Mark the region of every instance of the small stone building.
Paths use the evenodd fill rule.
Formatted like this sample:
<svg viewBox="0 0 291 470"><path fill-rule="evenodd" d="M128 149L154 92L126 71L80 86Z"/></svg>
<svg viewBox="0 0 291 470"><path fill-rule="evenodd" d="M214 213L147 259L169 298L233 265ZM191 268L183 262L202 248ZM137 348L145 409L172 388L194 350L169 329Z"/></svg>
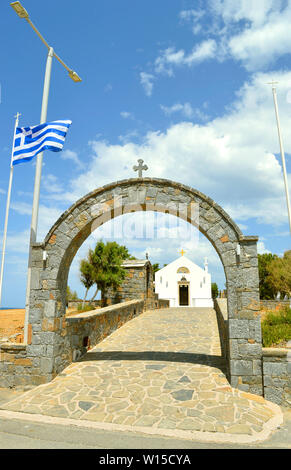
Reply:
<svg viewBox="0 0 291 470"><path fill-rule="evenodd" d="M107 305L133 300L142 299L146 301L146 307L151 308L155 298L153 280L153 270L150 262L147 258L146 260L125 260L121 266L126 270L126 276L121 286L116 289L118 290L109 289L107 295Z"/></svg>

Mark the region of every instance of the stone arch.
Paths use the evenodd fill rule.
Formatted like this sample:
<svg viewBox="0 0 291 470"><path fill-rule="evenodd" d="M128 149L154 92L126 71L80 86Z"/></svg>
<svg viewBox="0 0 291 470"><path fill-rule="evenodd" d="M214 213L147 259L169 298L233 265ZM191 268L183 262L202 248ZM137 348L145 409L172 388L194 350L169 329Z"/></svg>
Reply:
<svg viewBox="0 0 291 470"><path fill-rule="evenodd" d="M49 369L50 378L57 374L67 365L69 360L65 350L64 330L65 294L69 270L72 260L83 242L87 239L91 232L107 221L126 213L149 210L169 213L181 218L196 226L202 234L206 236L217 252L223 265L226 279L228 296L228 313L226 343L230 382L234 386L257 393L262 394L260 320L254 314L259 308L259 291L257 257L257 237L244 236L239 228L223 209L211 199L195 189L170 180L150 178L138 178L115 182L97 189L84 196L63 213L48 233L43 243L35 243L32 248L32 281L29 304L29 321L31 336L28 352L40 344L46 345L46 356L51 358ZM42 326L48 322L52 326L49 331ZM43 251L47 252L47 261L43 262Z"/></svg>

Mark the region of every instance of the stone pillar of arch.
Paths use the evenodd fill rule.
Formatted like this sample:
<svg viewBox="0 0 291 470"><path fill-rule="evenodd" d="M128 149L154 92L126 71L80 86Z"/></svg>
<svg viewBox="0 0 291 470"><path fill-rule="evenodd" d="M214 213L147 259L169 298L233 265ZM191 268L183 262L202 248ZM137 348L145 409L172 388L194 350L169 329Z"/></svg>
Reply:
<svg viewBox="0 0 291 470"><path fill-rule="evenodd" d="M128 212L151 210L170 213L195 225L214 247L223 265L226 279L228 302L228 343L226 348L230 382L232 386L261 395L262 391L262 379L261 362L262 352L260 318L256 315L259 310L259 286L257 256L257 237L244 236L238 227L219 205L205 195L190 187L164 179L136 178L113 183L97 189L79 200L61 216L48 233L43 243L34 244L32 251L32 281L29 305L29 326L30 336L27 347L27 356L34 358L34 368L32 372L39 381L48 381L63 370L72 360L72 347L66 335L65 311L66 305L66 288L70 265L79 248L93 231L108 220ZM47 262L43 261L43 251L47 252ZM238 255L238 245L241 251Z"/></svg>

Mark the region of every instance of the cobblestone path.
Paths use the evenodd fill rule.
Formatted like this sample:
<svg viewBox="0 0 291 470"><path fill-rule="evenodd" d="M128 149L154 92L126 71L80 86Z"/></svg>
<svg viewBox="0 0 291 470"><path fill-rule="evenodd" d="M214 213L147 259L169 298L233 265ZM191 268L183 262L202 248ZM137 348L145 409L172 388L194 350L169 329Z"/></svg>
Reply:
<svg viewBox="0 0 291 470"><path fill-rule="evenodd" d="M195 431L238 434L252 436L263 431L270 421L276 414L276 406L260 397L231 388L225 376L225 363L221 356L220 343L215 311L211 309L187 308L172 308L155 311L149 311L130 321L89 352L78 362L73 363L49 384L41 385L2 407L2 409L67 418L123 425L127 429L150 428L158 430Z"/></svg>

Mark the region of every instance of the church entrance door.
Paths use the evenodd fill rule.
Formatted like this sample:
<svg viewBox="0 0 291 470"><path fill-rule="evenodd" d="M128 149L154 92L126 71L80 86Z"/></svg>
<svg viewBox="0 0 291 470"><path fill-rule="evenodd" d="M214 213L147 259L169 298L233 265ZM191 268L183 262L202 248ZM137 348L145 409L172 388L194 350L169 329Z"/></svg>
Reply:
<svg viewBox="0 0 291 470"><path fill-rule="evenodd" d="M179 302L180 306L188 306L189 304L189 290L188 285L180 285L179 288Z"/></svg>

